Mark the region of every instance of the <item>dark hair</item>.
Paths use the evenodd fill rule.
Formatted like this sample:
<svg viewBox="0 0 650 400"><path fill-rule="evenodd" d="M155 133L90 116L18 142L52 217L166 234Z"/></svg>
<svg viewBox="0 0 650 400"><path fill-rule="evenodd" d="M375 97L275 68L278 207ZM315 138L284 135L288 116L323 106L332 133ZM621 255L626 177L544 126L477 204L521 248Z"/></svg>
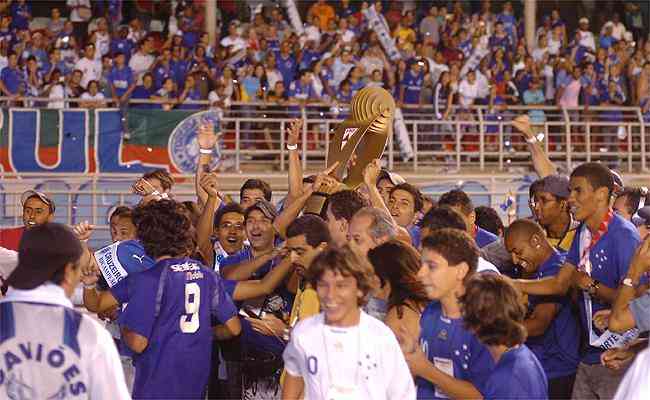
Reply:
<svg viewBox="0 0 650 400"><path fill-rule="evenodd" d="M529 186L529 198L532 199L537 192L543 189L544 185L544 183L543 179L539 179L535 181Z"/></svg>
<svg viewBox="0 0 650 400"><path fill-rule="evenodd" d="M197 203L193 201L183 201L182 203L185 208L189 214L188 215L190 218L193 226L197 226L201 215L201 211Z"/></svg>
<svg viewBox="0 0 650 400"><path fill-rule="evenodd" d="M438 205L441 206L458 207L462 212L465 216L469 216L474 210L474 207L472 202L468 195L463 191L459 189L454 189L444 194L440 197L438 201Z"/></svg>
<svg viewBox="0 0 650 400"><path fill-rule="evenodd" d="M231 213L235 213L239 214L244 215L244 211L242 207L241 207L239 203L228 203L219 209L216 213L214 220L214 226L217 227L220 225L222 219L226 214Z"/></svg>
<svg viewBox="0 0 650 400"><path fill-rule="evenodd" d="M322 243L329 243L331 239L329 229L324 221L321 217L311 214L303 215L296 219L287 227L286 234L287 239L305 234L305 238L308 245L312 247L316 247Z"/></svg>
<svg viewBox="0 0 650 400"><path fill-rule="evenodd" d="M348 222L350 222L353 216L361 209L369 205L367 201L356 191L350 190L344 190L331 194L327 199L321 213L321 217L326 220L326 213L329 206L332 214L337 220L344 219Z"/></svg>
<svg viewBox="0 0 650 400"><path fill-rule="evenodd" d="M130 207L126 206L119 206L114 209L110 215L109 221L116 217L119 218L127 218L132 219L133 217L133 211Z"/></svg>
<svg viewBox="0 0 650 400"><path fill-rule="evenodd" d="M601 188L607 188L610 195L614 189L614 180L611 172L607 167L602 164L594 162L589 162L580 165L574 169L571 174L571 178L581 177L586 179L594 190Z"/></svg>
<svg viewBox="0 0 650 400"><path fill-rule="evenodd" d="M401 241L392 239L368 251L368 258L374 269L376 275L379 277L382 287L388 282L391 284L391 290L388 302L388 307L397 307L397 313L399 318L403 316L402 306L409 307L408 300L418 304L423 304L429 301L422 285L416 276L420 266L420 257L417 251L411 246Z"/></svg>
<svg viewBox="0 0 650 400"><path fill-rule="evenodd" d="M428 228L431 232L445 228L450 228L467 231L467 226L461 215L449 207L447 206L439 206L437 207L432 207L424 216L420 222L419 226L422 228Z"/></svg>
<svg viewBox="0 0 650 400"><path fill-rule="evenodd" d="M484 206L480 206L475 208L476 218L476 222L475 220L477 226L498 236L501 236L504 230L504 225L496 210L490 207Z"/></svg>
<svg viewBox="0 0 650 400"><path fill-rule="evenodd" d="M155 169L155 170L145 173L142 178L146 180L153 179L158 179L161 183L162 188L165 190L170 190L174 184L174 180L168 171L164 169Z"/></svg>
<svg viewBox="0 0 650 400"><path fill-rule="evenodd" d="M441 255L447 262L451 266L455 266L463 262L467 264L469 269L466 280L477 271L479 255L479 251L477 246L472 238L466 231L457 229L444 228L436 231L435 234L425 237L422 242L422 249L432 250Z"/></svg>
<svg viewBox="0 0 650 400"><path fill-rule="evenodd" d="M374 273L372 267L366 258L359 256L347 246L340 248L328 247L314 259L307 272L307 279L316 289L317 283L325 272L329 270L335 273L339 273L343 276L352 276L356 280L358 289L364 294L358 301L361 306L366 304L373 288L372 283L374 277Z"/></svg>
<svg viewBox="0 0 650 400"><path fill-rule="evenodd" d="M469 280L465 288L465 292L459 299L466 329L472 331L483 344L492 346L503 345L511 347L525 342L527 335L526 329L523 324L527 310L519 300L519 294L514 285L504 277L496 274L477 274Z"/></svg>
<svg viewBox="0 0 650 400"><path fill-rule="evenodd" d="M623 191L618 194L617 198L625 196L625 206L629 214L634 214L638 210L641 198L643 195L643 189L639 188L629 187L625 187Z"/></svg>
<svg viewBox="0 0 650 400"><path fill-rule="evenodd" d="M245 190L260 189L263 193L264 197L267 201L271 201L272 195L272 191L270 185L266 182L262 180L258 179L248 179L243 184L240 189L240 199L243 198L244 189Z"/></svg>
<svg viewBox="0 0 650 400"><path fill-rule="evenodd" d="M390 195L392 195L396 190L400 190L405 191L412 195L414 203L415 212L418 212L422 210L424 203L423 196L418 188L408 183L401 183L391 188Z"/></svg>
<svg viewBox="0 0 650 400"><path fill-rule="evenodd" d="M164 199L157 201L153 201L135 208L133 212L133 221L137 231L137 236L143 245L147 254L154 259L164 256L170 256L175 257L184 256L192 252L193 236L192 224L185 206L181 203L171 200Z"/></svg>

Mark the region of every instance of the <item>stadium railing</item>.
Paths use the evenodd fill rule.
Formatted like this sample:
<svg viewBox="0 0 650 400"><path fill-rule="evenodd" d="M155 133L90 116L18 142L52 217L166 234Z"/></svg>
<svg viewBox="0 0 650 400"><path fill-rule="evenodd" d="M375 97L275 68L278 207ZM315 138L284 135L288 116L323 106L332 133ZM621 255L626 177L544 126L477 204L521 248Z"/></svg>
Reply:
<svg viewBox="0 0 650 400"><path fill-rule="evenodd" d="M640 107L595 107L561 108L553 106L511 106L495 112L486 106L474 106L468 109L454 107L449 120L438 120L431 105L415 106L403 105L402 110L404 130L395 125L394 134L390 136L384 155L388 168L415 172L510 171L530 165L530 155L522 136L512 128L510 121L519 114L528 113L545 119L535 126L551 159L569 170L577 163L594 160L602 160L624 171L647 171L647 140L646 131L650 126L650 114L643 115ZM303 168L322 164L329 149L330 138L337 125L349 116L349 105L333 103L289 103L279 104L255 102L248 103L234 102L228 107L220 110L224 136L222 153L236 171L255 171L254 165L272 165L276 170L285 171L287 167L287 153L285 149L285 135L281 134L292 119L301 118L305 121L301 143ZM79 103L77 99L21 98L30 108L44 107L48 102ZM208 101L189 101L183 104L197 105L199 111L208 109ZM132 108L142 104L160 104L151 100L130 100ZM11 107L6 101L15 99L0 96L0 102Z"/></svg>

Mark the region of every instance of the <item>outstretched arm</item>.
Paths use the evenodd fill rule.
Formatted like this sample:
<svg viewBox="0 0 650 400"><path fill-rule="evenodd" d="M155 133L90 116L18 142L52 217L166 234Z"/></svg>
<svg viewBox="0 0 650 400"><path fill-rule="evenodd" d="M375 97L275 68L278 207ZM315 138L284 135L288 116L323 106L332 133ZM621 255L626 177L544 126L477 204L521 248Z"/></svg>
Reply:
<svg viewBox="0 0 650 400"><path fill-rule="evenodd" d="M557 169L545 152L543 147L532 129L528 115L521 115L512 121L513 126L522 133L528 144L529 150L531 154L534 168L538 175L542 178L549 175L557 174Z"/></svg>

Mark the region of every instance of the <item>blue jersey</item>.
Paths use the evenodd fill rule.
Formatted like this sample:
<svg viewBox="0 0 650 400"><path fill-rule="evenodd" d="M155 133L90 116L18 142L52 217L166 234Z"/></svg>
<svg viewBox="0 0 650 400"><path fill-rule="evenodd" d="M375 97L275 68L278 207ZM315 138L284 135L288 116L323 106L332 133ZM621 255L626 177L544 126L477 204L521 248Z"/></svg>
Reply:
<svg viewBox="0 0 650 400"><path fill-rule="evenodd" d="M498 237L492 233L477 226L476 228L475 241L478 247L482 248L500 239Z"/></svg>
<svg viewBox="0 0 650 400"><path fill-rule="evenodd" d="M594 246L590 249L589 258L591 265L591 277L609 288L616 289L627 274L631 260L640 242L640 238L637 229L629 222L615 213L611 220L607 231ZM585 293L581 292L578 299L583 329L589 326L589 320L593 320L593 314L601 310L611 308L611 304L603 304L596 299L592 301L591 313L587 313ZM583 230L588 227L583 223L578 229L570 250L567 255L567 262L579 268L581 253L581 237ZM600 364L600 356L605 350L600 347L588 346L581 360L585 364ZM593 325L594 335L599 335L603 334ZM586 332L586 337L589 338L591 332Z"/></svg>
<svg viewBox="0 0 650 400"><path fill-rule="evenodd" d="M571 309L571 299L567 296L530 296L529 297L529 310L533 310L538 305L548 303L556 304L559 310L543 335L533 337L529 336L526 344L539 360L548 378L553 379L570 375L576 372L579 361L580 335L578 323ZM536 274L536 278L541 279L557 275L565 260L563 255L555 251L553 255L540 266Z"/></svg>
<svg viewBox="0 0 650 400"><path fill-rule="evenodd" d="M288 96L295 99L304 100L313 99L317 97L315 92L311 83L305 85L299 80L295 80L297 81L292 82L289 87L289 91Z"/></svg>
<svg viewBox="0 0 650 400"><path fill-rule="evenodd" d="M284 58L280 52L276 53L277 67L281 74L285 85L285 87L289 87L290 83L296 78L296 74L297 64L295 60L293 55L290 54L287 58Z"/></svg>
<svg viewBox="0 0 650 400"><path fill-rule="evenodd" d="M420 321L421 332L420 339L420 344L429 361L442 371L460 380L470 381L480 392L494 366L493 360L486 347L480 343L474 334L464 328L462 319L449 319L443 316L440 303L436 301L429 304L422 314ZM418 377L416 381L418 399L443 399L447 396L428 381Z"/></svg>
<svg viewBox="0 0 650 400"><path fill-rule="evenodd" d="M133 91L130 98L133 99L150 99L151 96L155 94L155 90L153 86L148 88L142 85L137 85ZM130 105L131 108L150 109L154 109L156 105L152 104L134 104Z"/></svg>
<svg viewBox="0 0 650 400"><path fill-rule="evenodd" d="M239 264L245 262L252 261L254 258L250 245L245 245L242 250L237 253L227 257L222 261L220 265L220 270L227 266ZM271 269L273 265L273 261L269 261L251 275L250 279L262 279Z"/></svg>
<svg viewBox="0 0 650 400"><path fill-rule="evenodd" d="M404 77L400 84L404 90L404 95L403 102L406 104L419 104L421 92L423 84L423 79L424 75L421 73L414 75L410 69L405 72Z"/></svg>
<svg viewBox="0 0 650 400"><path fill-rule="evenodd" d="M168 78L175 79L175 70L174 66L171 62L166 65L162 63L160 63L154 68L153 73L156 90L157 89L161 88L164 82Z"/></svg>
<svg viewBox="0 0 650 400"><path fill-rule="evenodd" d="M133 50L135 46L132 40L128 39L112 39L110 47L110 51L113 57L119 52L123 53L125 56L127 64L130 59Z"/></svg>
<svg viewBox="0 0 650 400"><path fill-rule="evenodd" d="M114 88L116 96L121 96L125 94L128 89L133 83L133 73L130 67L126 66L120 69L116 65L111 71L108 76L108 81Z"/></svg>
<svg viewBox="0 0 650 400"><path fill-rule="evenodd" d="M519 399L526 400L539 399L548 399L548 393L547 378L541 365L533 353L525 345L521 345L504 353L495 366L482 392L484 399L488 400Z"/></svg>
<svg viewBox="0 0 650 400"><path fill-rule="evenodd" d="M133 398L204 398L211 362L211 345L213 338L213 317L223 324L237 315L231 299L226 293L217 274L194 260L188 258L164 259L147 271L134 275L134 289L128 305L118 321L131 331L148 339L148 346L142 353L134 356L136 371L133 393Z"/></svg>
<svg viewBox="0 0 650 400"><path fill-rule="evenodd" d="M24 75L23 71L18 68L13 69L9 67L4 67L0 73L0 78L9 92L13 94L17 94L22 87L24 90Z"/></svg>

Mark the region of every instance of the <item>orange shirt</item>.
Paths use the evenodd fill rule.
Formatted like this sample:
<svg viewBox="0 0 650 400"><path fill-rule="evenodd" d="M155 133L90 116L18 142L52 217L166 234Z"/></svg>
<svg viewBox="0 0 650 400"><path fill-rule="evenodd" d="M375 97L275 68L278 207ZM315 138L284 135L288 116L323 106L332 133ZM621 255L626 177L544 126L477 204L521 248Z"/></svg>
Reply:
<svg viewBox="0 0 650 400"><path fill-rule="evenodd" d="M312 16L318 16L319 18L320 30L326 30L328 26L330 20L335 19L335 12L334 8L330 5L325 3L323 4L316 3L311 7L310 12Z"/></svg>

